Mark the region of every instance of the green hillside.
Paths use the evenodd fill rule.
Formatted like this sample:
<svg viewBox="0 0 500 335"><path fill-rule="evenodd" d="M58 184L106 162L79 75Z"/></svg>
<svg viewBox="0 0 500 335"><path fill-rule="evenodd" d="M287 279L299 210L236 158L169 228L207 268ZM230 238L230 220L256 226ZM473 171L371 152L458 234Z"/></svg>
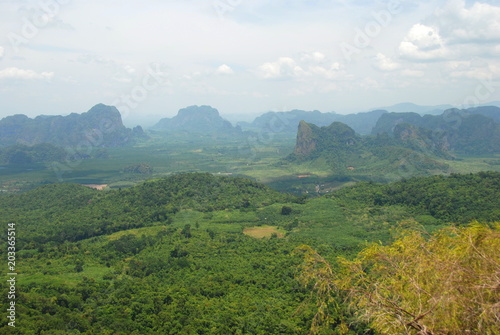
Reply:
<svg viewBox="0 0 500 335"><path fill-rule="evenodd" d="M242 178L216 177L210 174L180 174L172 177L149 181L133 188L104 192L100 192L77 184L50 184L16 196L4 196L0 205L4 220L11 222L24 221L25 238L40 243L53 242L75 241L127 229L149 226L169 222L170 217L181 210L194 210L202 212L210 212L219 210L250 209L279 202L297 201L295 197L285 195L272 190L261 184Z"/></svg>
<svg viewBox="0 0 500 335"><path fill-rule="evenodd" d="M354 258L368 242L390 243L399 227L418 220L428 232L446 227L449 222L464 225L473 220L489 223L500 219L500 173L489 172L470 175L455 175L448 177L421 177L388 184L362 183L325 196L306 199L279 193L248 179L190 173L149 181L128 189L99 191L73 184L50 184L21 194L0 197L4 235L11 222L15 225L17 256L16 329L2 324L1 333L15 334L306 334L317 326L318 300L312 296L313 288L302 284L300 273L304 258L298 250L307 243L335 266L336 257ZM322 325L325 334L379 334L366 322L357 318L340 297L333 293L323 311L328 311L328 321ZM262 240L246 233L249 227L254 234L260 230L275 232ZM2 309L7 310L6 290L2 300Z"/></svg>

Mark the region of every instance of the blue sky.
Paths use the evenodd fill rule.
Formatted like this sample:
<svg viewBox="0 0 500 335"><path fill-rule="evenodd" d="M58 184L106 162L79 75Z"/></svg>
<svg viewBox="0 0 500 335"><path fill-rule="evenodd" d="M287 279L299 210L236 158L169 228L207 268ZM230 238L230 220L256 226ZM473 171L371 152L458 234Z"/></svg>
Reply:
<svg viewBox="0 0 500 335"><path fill-rule="evenodd" d="M171 117L184 106L207 104L217 108L221 114L243 119L271 110L304 109L347 113L405 102L427 105L448 104L465 107L500 99L500 4L496 1L402 1L252 0L151 0L137 1L53 0L0 1L0 117L18 113L30 115L82 113L98 103L115 104L123 115L125 124L150 124L162 117Z"/></svg>

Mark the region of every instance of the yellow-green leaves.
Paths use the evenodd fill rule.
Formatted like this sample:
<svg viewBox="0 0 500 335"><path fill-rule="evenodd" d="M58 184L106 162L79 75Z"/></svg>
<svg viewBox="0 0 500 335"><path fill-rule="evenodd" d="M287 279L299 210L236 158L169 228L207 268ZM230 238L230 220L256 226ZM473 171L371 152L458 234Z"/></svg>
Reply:
<svg viewBox="0 0 500 335"><path fill-rule="evenodd" d="M321 265L323 260L311 250L305 249L305 261L302 270L308 272L298 277L304 284L316 280L318 288L314 287L318 295L327 293L322 287L334 288L339 292L346 294L351 308L359 320L368 321L373 329L382 334L422 334L426 335L451 334L500 334L500 223L487 226L474 222L468 226L460 228L450 227L441 230L429 237L418 231L408 230L389 246L374 244L366 248L353 260L339 259L340 270L334 274L329 265ZM324 283L328 277L331 282L329 287ZM315 279L310 277L319 276Z"/></svg>

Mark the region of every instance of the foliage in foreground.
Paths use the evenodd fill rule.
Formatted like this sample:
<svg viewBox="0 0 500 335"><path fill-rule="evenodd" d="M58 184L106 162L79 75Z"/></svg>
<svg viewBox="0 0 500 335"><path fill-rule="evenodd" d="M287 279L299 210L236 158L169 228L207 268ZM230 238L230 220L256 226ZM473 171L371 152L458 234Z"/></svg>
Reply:
<svg viewBox="0 0 500 335"><path fill-rule="evenodd" d="M451 227L445 228L429 236L417 230L404 230L399 238L389 246L374 244L366 248L352 261L340 257L337 271L317 253L307 246L302 246L299 250L303 251L305 256L298 279L305 285L310 285L316 296L318 310L311 329L311 333L319 333L324 326L331 327L335 321L328 314L328 305L333 302L332 295L344 297L355 314L354 322L367 321L371 328L382 334L420 334L424 335L457 334L500 334L500 223L497 222L490 227L476 223L461 228ZM348 333L344 322L336 328L337 333Z"/></svg>
<svg viewBox="0 0 500 335"><path fill-rule="evenodd" d="M432 232L456 214L454 205L459 204L464 217L490 222L500 220L500 212L495 211L500 173L486 173L460 176L421 178L385 185L367 183L337 192L331 197L302 199L276 192L250 180L189 173L147 182L133 188L101 192L73 184L47 185L19 195L0 197L0 208L5 222L15 222L18 254L18 328L0 327L0 335L7 329L13 334L289 334L305 335L310 329L316 334L391 334L377 329L377 312L382 311L388 299L413 315L387 310L386 315L399 316L393 323L410 322L432 307L432 311L414 322L439 335L443 330L430 322L441 306L425 306L426 301L448 302L452 293L459 296L455 302L467 307L474 296L451 290L439 301L440 291L432 291L446 280L463 280L466 275L498 273L498 258L491 273L481 257L472 258L455 243L463 230L451 228L428 239L426 235L411 233L400 235L397 243L388 247L376 245L358 255L355 261L330 262L337 256L354 259L361 250L363 241L381 241L389 244L391 227L402 220L414 218ZM275 226L284 233L284 237L259 240L243 235L244 228ZM294 278L294 271L303 260L291 252L304 243L318 249L322 256L306 247L301 248L307 256L300 281L310 286L301 286ZM412 283L404 282L409 278L418 278L434 285L416 293L423 301L411 301ZM490 230L498 237L498 230L483 227L485 232L475 245L478 250L492 241L491 250L498 250L498 243L488 236ZM451 265L467 266L473 260L478 267L469 267L470 273L454 269ZM444 310L440 315L460 316L461 310ZM4 289L0 307L6 311L7 293ZM490 316L484 313L485 321L498 314L492 305ZM376 297L380 294L379 300L363 302L362 297ZM477 290L475 279L463 282ZM445 205L437 212L428 212L437 204ZM440 259L450 262L449 266L431 262ZM498 299L498 291L490 290L491 299ZM467 194L470 203L458 202ZM496 279L479 284L493 286ZM407 325L409 335L417 332ZM457 274L456 278L445 277L449 273ZM437 243L426 245L443 235ZM456 258L449 256L447 251L456 253ZM432 197L425 197L426 187Z"/></svg>

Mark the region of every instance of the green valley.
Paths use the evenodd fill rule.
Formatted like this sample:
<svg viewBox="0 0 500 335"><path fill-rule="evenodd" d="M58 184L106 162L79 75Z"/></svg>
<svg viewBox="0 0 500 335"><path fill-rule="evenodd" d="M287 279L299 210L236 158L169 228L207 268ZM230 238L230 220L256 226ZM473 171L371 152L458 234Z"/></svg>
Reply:
<svg viewBox="0 0 500 335"><path fill-rule="evenodd" d="M498 317L494 302L499 292L475 290L479 279L466 273L477 273L493 287L500 262L495 251L500 217L500 157L495 145L496 123L484 115L463 117L459 128L428 128L429 120L449 126L449 115L422 118L398 114L381 111L348 117L312 112L311 118L321 122L339 118L366 132L369 125L361 122L366 116L376 129L390 129L373 135L359 135L348 125L337 121L321 127L296 118L311 116L304 111L266 115L242 130L221 118L216 110L208 106L183 108L175 118L164 119L150 130L125 128L111 106L98 105L83 116L28 118L18 117L4 119L4 128L19 120L17 142L10 138L0 149L0 207L4 234L10 238L1 244L2 250L8 250L16 280L2 293L2 309L7 310L15 300L15 325L1 325L1 331L10 334L386 334L385 328L397 333L406 326L410 335L432 327L430 334L444 334L447 326L460 328L463 313L471 313L466 325L477 333L493 334L499 329L484 316ZM418 272L436 271L436 280L444 281L442 272L428 264L434 253L443 259L458 257L449 271L468 280L448 283L447 299L474 299L473 308L450 312L434 282L406 282L408 273L394 266L401 256ZM58 143L62 128L77 129L82 117L89 133L75 134ZM105 119L113 116L116 132L99 133L100 115ZM403 245L425 263L417 266ZM491 264L478 270L476 256ZM449 324L440 322L442 315L452 315ZM276 127L279 119L289 120L285 127ZM42 126L31 139L37 119ZM470 293L456 295L455 287ZM418 254L420 244L428 253ZM417 289L429 288L423 296ZM424 299L436 299L434 306ZM296 121L297 133L290 132ZM467 255L475 261L463 261ZM366 295L378 298L366 301ZM389 308L384 299L392 299ZM398 273L392 280L387 274Z"/></svg>
<svg viewBox="0 0 500 335"><path fill-rule="evenodd" d="M500 335L500 0L392 1L282 1L200 0L136 1L0 0L0 99L0 279L0 335Z"/></svg>
<svg viewBox="0 0 500 335"><path fill-rule="evenodd" d="M466 225L474 219L486 223L500 219L500 173L489 172L445 177L420 177L389 184L363 183L327 195L308 198L283 194L248 179L196 173L181 174L145 182L131 188L99 191L74 184L56 184L43 186L19 195L4 196L0 205L4 222L15 222L18 260L18 331L3 327L12 334L157 334L305 334L317 326L314 322L317 308L308 288L300 285L298 270L304 259L296 249L307 243L334 265L338 256L352 258L368 243L377 242L385 244L397 239L400 227L416 227L417 222L428 232L437 231L451 224ZM320 326L336 334L346 327L353 333L375 332L366 321L360 322L340 299L328 307L329 320ZM263 238L247 232L270 230L275 231Z"/></svg>

